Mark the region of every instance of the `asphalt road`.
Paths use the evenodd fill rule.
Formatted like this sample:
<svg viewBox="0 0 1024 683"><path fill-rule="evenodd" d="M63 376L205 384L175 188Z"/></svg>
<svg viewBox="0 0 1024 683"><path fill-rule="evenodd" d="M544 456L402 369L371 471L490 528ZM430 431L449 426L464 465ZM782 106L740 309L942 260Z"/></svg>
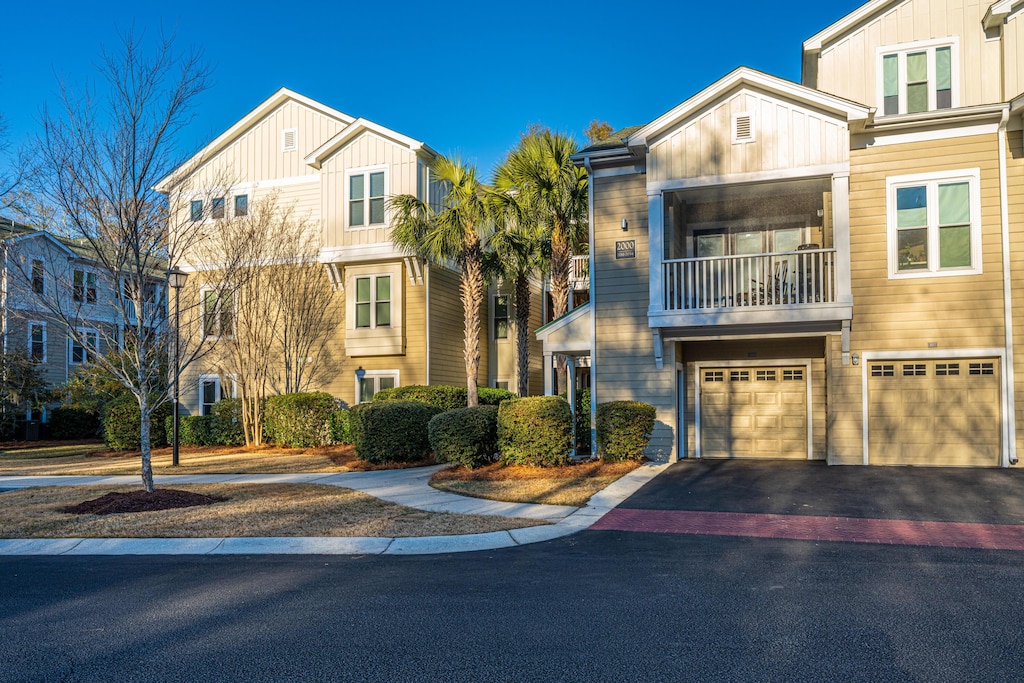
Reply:
<svg viewBox="0 0 1024 683"><path fill-rule="evenodd" d="M359 557L0 557L0 681L687 681L1024 681L1020 626L1024 612L1020 553L589 531L547 543L503 550L445 556Z"/></svg>

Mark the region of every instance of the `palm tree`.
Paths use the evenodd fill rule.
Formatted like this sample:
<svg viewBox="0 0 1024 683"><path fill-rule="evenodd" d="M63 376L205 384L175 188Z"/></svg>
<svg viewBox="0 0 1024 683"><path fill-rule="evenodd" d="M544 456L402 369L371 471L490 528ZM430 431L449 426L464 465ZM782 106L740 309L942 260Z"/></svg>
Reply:
<svg viewBox="0 0 1024 683"><path fill-rule="evenodd" d="M488 196L496 229L490 240L489 249L484 258L485 274L488 279L502 278L513 282L517 360L517 393L521 396L528 396L530 350L529 341L531 301L530 276L540 270L542 257L545 252L542 235L535 220L535 213L515 191L507 166L503 165L496 170L493 190Z"/></svg>
<svg viewBox="0 0 1024 683"><path fill-rule="evenodd" d="M387 204L393 213L391 239L397 246L435 265L456 263L460 270L460 293L464 311L464 354L467 377L468 406L472 407L478 404L477 380L480 362L480 310L485 291L482 260L485 246L492 228L485 196L486 188L477 180L476 169L458 159L439 156L431 164L432 179L442 187L442 198L439 205L432 205L411 195L399 195L391 198Z"/></svg>
<svg viewBox="0 0 1024 683"><path fill-rule="evenodd" d="M587 226L588 192L588 178L585 170L575 165L570 157L578 151L576 140L566 135L544 130L523 137L518 147L510 152L505 164L508 181L523 204L536 212L537 223L549 234L551 244L550 267L551 291L556 319L568 311L569 277L574 243L579 242Z"/></svg>

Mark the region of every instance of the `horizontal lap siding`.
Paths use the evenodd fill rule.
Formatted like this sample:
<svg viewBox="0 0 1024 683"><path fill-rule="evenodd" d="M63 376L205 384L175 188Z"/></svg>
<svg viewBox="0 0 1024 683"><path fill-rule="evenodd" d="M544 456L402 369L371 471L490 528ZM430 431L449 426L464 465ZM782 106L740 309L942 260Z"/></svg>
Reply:
<svg viewBox="0 0 1024 683"><path fill-rule="evenodd" d="M593 279L597 336L597 352L594 360L596 377L595 396L599 403L617 400L635 400L653 404L657 409L657 421L647 454L654 459L667 460L674 452L676 421L674 352L672 344L665 344L664 369L658 370L655 365L652 333L648 327L649 281L648 227L645 175L634 175L594 179L594 201L595 271ZM636 259L615 259L615 242L622 239L636 240ZM629 232L621 231L622 218L628 220Z"/></svg>
<svg viewBox="0 0 1024 683"><path fill-rule="evenodd" d="M439 267L430 267L430 274L430 384L437 384L465 386L467 380L464 352L464 313L459 289L460 279L458 274ZM486 335L481 335L481 359L477 382L482 386L487 386L488 352ZM481 309L482 328L486 330L488 308L486 304Z"/></svg>

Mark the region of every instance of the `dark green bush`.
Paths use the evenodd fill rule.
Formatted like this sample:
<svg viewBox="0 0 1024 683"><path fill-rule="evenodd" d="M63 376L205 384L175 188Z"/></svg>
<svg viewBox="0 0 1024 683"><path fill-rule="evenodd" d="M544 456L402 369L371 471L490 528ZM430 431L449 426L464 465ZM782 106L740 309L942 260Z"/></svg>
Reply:
<svg viewBox="0 0 1024 683"><path fill-rule="evenodd" d="M215 419L213 423L212 445L238 446L244 444L244 436L242 424L241 405L241 399L233 398L225 398L213 404L212 412Z"/></svg>
<svg viewBox="0 0 1024 683"><path fill-rule="evenodd" d="M103 420L104 438L108 447L114 450L135 450L140 448L140 412L136 398L129 394L114 400L106 406ZM150 444L154 449L168 445L166 429L160 428L166 424L166 419L173 409L170 402L165 402L151 412L150 437ZM154 396L152 400L155 402L159 398Z"/></svg>
<svg viewBox="0 0 1024 683"><path fill-rule="evenodd" d="M463 386L435 385L426 386L420 385L407 386L381 390L374 395L374 401L414 401L434 406L444 411L467 407L467 388ZM507 390L482 387L478 389L478 397L480 405L498 405L502 401L515 396Z"/></svg>
<svg viewBox="0 0 1024 683"><path fill-rule="evenodd" d="M502 462L511 465L558 466L568 463L573 440L572 416L567 402L559 396L542 396L514 399L503 402L499 407L497 433Z"/></svg>
<svg viewBox="0 0 1024 683"><path fill-rule="evenodd" d="M95 439L100 433L100 420L96 414L82 409L59 407L50 411L49 419L50 437L57 440Z"/></svg>
<svg viewBox="0 0 1024 683"><path fill-rule="evenodd" d="M347 409L338 409L331 413L329 419L329 434L331 443L336 444L352 444L353 440L350 422L350 411Z"/></svg>
<svg viewBox="0 0 1024 683"><path fill-rule="evenodd" d="M650 440L656 417L656 408L649 404L633 401L614 401L598 404L596 420L597 438L599 456L606 460L613 461L644 459L643 452Z"/></svg>
<svg viewBox="0 0 1024 683"><path fill-rule="evenodd" d="M328 422L331 414L336 409L336 402L333 396L324 392L311 392L279 395L267 398L264 410L264 429L269 440L280 445L292 447L311 447L327 445L330 439Z"/></svg>
<svg viewBox="0 0 1024 683"><path fill-rule="evenodd" d="M431 419L428 427L429 441L438 462L450 462L464 466L470 469L491 462L497 451L497 420L498 406L482 405L471 408L462 408L438 414Z"/></svg>
<svg viewBox="0 0 1024 683"><path fill-rule="evenodd" d="M241 426L239 399L224 399L213 405L213 414L204 416L196 415L179 415L179 444L194 446L239 445L244 442ZM173 444L173 414L166 417L165 425L167 444Z"/></svg>
<svg viewBox="0 0 1024 683"><path fill-rule="evenodd" d="M214 433L216 418L211 415L179 415L179 444L191 446L207 446L215 444ZM167 429L167 440L173 444L173 415L168 417L166 421Z"/></svg>
<svg viewBox="0 0 1024 683"><path fill-rule="evenodd" d="M359 458L374 463L405 462L418 460L430 455L429 426L430 419L442 411L436 407L413 401L375 401L354 406L349 412L350 427L356 453Z"/></svg>
<svg viewBox="0 0 1024 683"><path fill-rule="evenodd" d="M577 453L585 453L589 454L591 450L591 394L590 389L585 388L577 391L576 396L576 405L574 430L576 447Z"/></svg>

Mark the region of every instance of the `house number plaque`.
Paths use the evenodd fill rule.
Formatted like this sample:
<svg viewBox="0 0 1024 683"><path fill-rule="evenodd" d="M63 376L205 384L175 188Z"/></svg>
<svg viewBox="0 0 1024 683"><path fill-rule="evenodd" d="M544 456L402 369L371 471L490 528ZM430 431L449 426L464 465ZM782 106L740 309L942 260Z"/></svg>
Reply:
<svg viewBox="0 0 1024 683"><path fill-rule="evenodd" d="M628 240L624 241L616 241L616 259L632 259L636 257L635 240Z"/></svg>

